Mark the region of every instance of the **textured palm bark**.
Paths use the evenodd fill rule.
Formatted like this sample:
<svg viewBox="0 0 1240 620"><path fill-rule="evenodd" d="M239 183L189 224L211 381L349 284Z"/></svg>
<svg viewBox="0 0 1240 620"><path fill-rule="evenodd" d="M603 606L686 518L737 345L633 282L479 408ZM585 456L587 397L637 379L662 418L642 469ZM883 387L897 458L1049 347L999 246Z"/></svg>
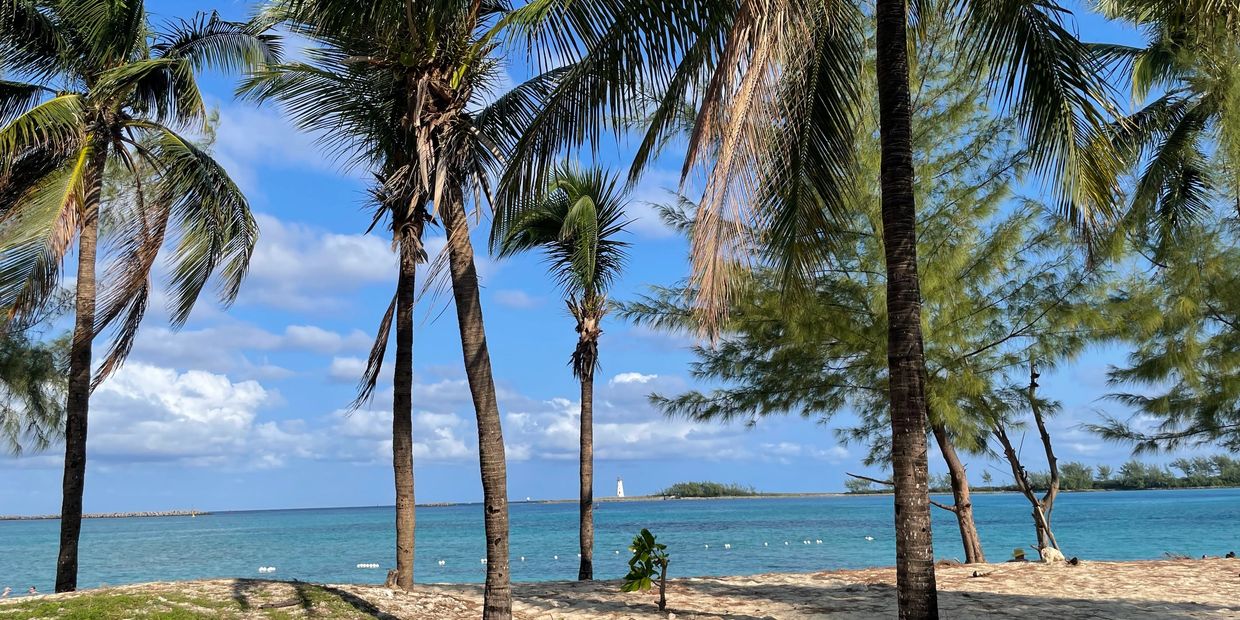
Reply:
<svg viewBox="0 0 1240 620"><path fill-rule="evenodd" d="M888 352L891 409L893 481L895 485L896 564L899 618L910 620L938 618L930 512L926 434L927 417L924 387L924 354L921 330L919 282L917 269L916 224L907 30L907 6L903 0L877 0L875 8L881 156L881 194L883 234L887 272Z"/></svg>
<svg viewBox="0 0 1240 620"><path fill-rule="evenodd" d="M580 440L579 478L580 482L579 509L579 518L580 562L578 580L593 580L593 559L594 536L593 511L593 387L594 373L592 364L580 378L581 393Z"/></svg>
<svg viewBox="0 0 1240 620"><path fill-rule="evenodd" d="M393 413L392 432L393 468L396 503L396 587L410 591L414 582L415 540L415 508L412 423L412 402L415 286L417 257L416 238L406 231L400 234L400 257L395 322L396 345L393 384Z"/></svg>
<svg viewBox="0 0 1240 620"><path fill-rule="evenodd" d="M971 502L971 494L966 471L945 428L935 424L932 428L934 436L946 463L950 475L953 495L953 512L956 517L961 536L965 559L965 563L986 563L980 539L973 515L973 508Z"/></svg>
<svg viewBox="0 0 1240 620"><path fill-rule="evenodd" d="M484 520L487 554L487 572L485 584L483 619L488 620L508 619L512 614L512 601L509 560L509 531L504 448L501 426L479 295L479 285L464 206L460 196L454 195L443 201L441 214L448 239L449 263L466 372L477 419L480 465L484 499Z"/></svg>
<svg viewBox="0 0 1240 620"><path fill-rule="evenodd" d="M107 154L105 141L95 140L97 145L84 180L83 200L80 206L80 224L75 300L75 326L70 350L66 408L65 451L62 487L62 503L60 523L60 543L55 582L55 592L75 591L77 586L78 560L86 467L89 402L91 389L92 351L96 305L96 266L99 208L103 175Z"/></svg>

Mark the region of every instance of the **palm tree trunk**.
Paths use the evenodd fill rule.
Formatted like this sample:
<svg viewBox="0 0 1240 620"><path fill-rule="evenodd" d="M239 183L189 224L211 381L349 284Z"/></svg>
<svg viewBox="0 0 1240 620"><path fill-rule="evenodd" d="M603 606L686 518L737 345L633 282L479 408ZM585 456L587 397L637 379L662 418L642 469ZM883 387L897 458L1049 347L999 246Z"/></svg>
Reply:
<svg viewBox="0 0 1240 620"><path fill-rule="evenodd" d="M892 434L892 460L895 495L896 560L899 618L909 620L938 618L928 487L928 467L925 431L927 418L923 376L924 364L916 242L916 218L907 37L907 8L904 0L876 0L877 75L880 119L882 216L887 273L888 353Z"/></svg>
<svg viewBox="0 0 1240 620"><path fill-rule="evenodd" d="M96 301L96 263L99 207L103 171L107 156L106 143L95 141L100 144L91 156L90 167L86 174L81 215L76 281L75 326L70 350L66 410L65 446L60 523L60 543L55 585L55 592L75 591L77 586L78 551L83 509L84 484L86 469L89 398L91 391L91 373Z"/></svg>
<svg viewBox="0 0 1240 620"><path fill-rule="evenodd" d="M487 549L487 571L484 595L483 620L511 619L511 590L509 568L509 532L504 444L489 354L486 341L476 268L463 202L459 194L444 199L441 214L448 239L449 262L466 372L476 413L479 443L479 456L484 499L484 520Z"/></svg>
<svg viewBox="0 0 1240 620"><path fill-rule="evenodd" d="M966 471L945 428L940 425L933 425L933 431L935 438L949 470L953 494L954 512L956 516L964 550L965 563L986 563L979 535L973 516L970 489Z"/></svg>
<svg viewBox="0 0 1240 620"><path fill-rule="evenodd" d="M393 386L393 467L396 503L396 586L404 590L411 590L414 582L415 539L415 508L412 424L413 344L414 336L413 311L415 292L416 262L416 240L408 231L400 231L400 259L395 320L396 344Z"/></svg>
<svg viewBox="0 0 1240 620"><path fill-rule="evenodd" d="M580 457L579 470L580 478L579 513L580 563L578 580L593 580L593 566L592 562L594 541L593 507L593 388L594 372L592 361L589 366L583 369L580 381L581 389L580 442Z"/></svg>

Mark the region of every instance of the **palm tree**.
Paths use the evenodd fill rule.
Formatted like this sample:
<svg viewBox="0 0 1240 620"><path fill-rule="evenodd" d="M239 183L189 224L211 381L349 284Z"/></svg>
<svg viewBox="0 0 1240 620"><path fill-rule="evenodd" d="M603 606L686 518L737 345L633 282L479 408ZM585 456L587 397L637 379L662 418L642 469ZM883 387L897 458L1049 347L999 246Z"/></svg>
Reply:
<svg viewBox="0 0 1240 620"><path fill-rule="evenodd" d="M842 179L848 175L859 101L866 95L859 78L864 45L860 12L853 3L831 0L664 1L652 12L644 0L604 0L588 3L548 0L531 4L529 21L545 24L549 18L592 25L590 36L566 41L554 27L528 27L527 36L556 47L550 59L568 69L520 139L503 188L520 196L539 187L549 162L582 140L596 141L618 119L640 117L641 94L655 90L661 98L635 160L633 179L677 125L677 111L695 87L705 84L685 159L684 174L699 166L709 172L692 239L693 281L703 328L708 334L717 328L728 299L730 263L756 254L780 267L794 291L798 280L829 259L835 216L843 211ZM909 5L903 0L876 0L874 11L881 160L882 223L887 269L888 344L900 617L937 617L926 464L926 412L917 255L908 59ZM1086 231L1110 216L1115 164L1105 149L1091 149L1090 129L1103 124L1096 104L1106 94L1094 58L1063 23L1065 10L1052 0L951 0L915 4L918 19L948 19L955 23L977 73L1022 124L1034 171L1050 178L1066 216ZM765 230L761 239L747 238L743 230Z"/></svg>
<svg viewBox="0 0 1240 620"><path fill-rule="evenodd" d="M256 26L225 21L213 14L171 23L162 33L152 30L142 3L95 0L30 0L0 4L0 62L9 75L26 81L4 81L0 96L3 126L0 133L0 189L5 197L0 218L0 307L15 320L36 311L58 287L61 264L77 236L75 322L68 363L63 499L56 592L76 589L90 390L124 361L150 298L150 271L166 240L170 242L170 314L174 326L183 325L203 288L219 273L219 295L224 304L233 301L244 276L258 231L242 193L210 155L175 130L202 128L206 113L193 73L207 67L234 69L276 59L275 41ZM106 207L113 225L103 232L119 249L99 292L96 271L102 187L116 174L133 180L131 200ZM92 343L97 333L115 326L115 340L92 382ZM153 174L154 185L141 182Z"/></svg>
<svg viewBox="0 0 1240 620"><path fill-rule="evenodd" d="M541 75L492 100L490 92L498 80L500 61L494 52L505 16L503 3L474 1L415 3L404 0L378 0L361 4L342 0L282 0L269 8L270 16L313 41L305 62L282 63L251 75L240 91L256 101L278 101L303 130L317 132L323 145L351 166L365 167L374 174L374 226L386 220L400 255L398 290L381 324L356 404L365 401L373 391L394 319L397 339L393 432L394 474L396 479L398 544L396 584L403 588L413 587L413 509L411 409L414 280L417 264L427 259L420 240L426 224L442 223L448 239L446 263L453 290L466 372L477 419L487 552L487 570L484 617L501 619L511 616L506 479L503 438L487 345L466 204L482 209L491 195L488 180L556 78L557 72ZM436 262L432 275L444 266Z"/></svg>
<svg viewBox="0 0 1240 620"><path fill-rule="evenodd" d="M576 323L578 341L570 362L574 376L580 381L581 404L580 417L580 482L579 515L580 557L578 580L591 580L593 576L593 392L594 374L598 364L598 341L602 333L601 322L607 310L607 291L622 270L628 244L617 240L627 223L624 219L625 195L617 186L617 178L597 168L586 170L566 164L554 173L547 194L524 210L506 229L493 231L492 243L503 257L540 248L545 254L552 274L564 291L566 304Z"/></svg>
<svg viewBox="0 0 1240 620"><path fill-rule="evenodd" d="M1101 43L1092 47L1098 55L1130 80L1133 103L1144 107L1117 120L1107 133L1113 145L1123 155L1126 168L1138 168L1128 216L1130 227L1143 240L1151 241L1160 255L1184 230L1186 224L1200 219L1209 209L1213 195L1222 190L1229 195L1240 213L1240 132L1228 113L1240 77L1235 70L1240 54L1235 42L1240 33L1240 8L1233 3L1200 0L1094 0L1099 11L1109 19L1126 22L1141 29L1147 38L1143 47ZM1221 163L1221 176L1212 161ZM1145 101L1153 93L1159 93L1153 100Z"/></svg>

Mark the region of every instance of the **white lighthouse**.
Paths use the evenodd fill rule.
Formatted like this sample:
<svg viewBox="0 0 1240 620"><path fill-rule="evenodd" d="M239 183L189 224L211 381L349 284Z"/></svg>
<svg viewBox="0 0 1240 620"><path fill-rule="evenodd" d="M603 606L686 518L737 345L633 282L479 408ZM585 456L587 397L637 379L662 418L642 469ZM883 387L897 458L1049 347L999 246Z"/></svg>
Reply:
<svg viewBox="0 0 1240 620"><path fill-rule="evenodd" d="M617 486L616 495L619 499L625 497L623 482L622 478L618 477L617 480Z"/></svg>

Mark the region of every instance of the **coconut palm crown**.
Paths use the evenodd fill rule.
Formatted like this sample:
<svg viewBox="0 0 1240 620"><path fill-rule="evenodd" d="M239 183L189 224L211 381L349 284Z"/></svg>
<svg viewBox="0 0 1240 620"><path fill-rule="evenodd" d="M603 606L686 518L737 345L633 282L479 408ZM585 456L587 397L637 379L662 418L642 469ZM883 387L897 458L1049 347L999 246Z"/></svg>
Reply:
<svg viewBox="0 0 1240 620"><path fill-rule="evenodd" d="M0 66L9 79L0 83L0 299L4 320L21 322L40 310L59 288L62 262L76 239L75 326L69 352L65 428L65 467L56 591L76 590L90 390L124 362L151 297L150 275L157 257L167 250L170 319L176 328L184 323L201 292L217 275L220 300L227 304L236 297L259 232L244 196L219 164L182 132L204 131L207 114L194 74L204 68L241 69L278 59L277 39L262 33L263 25L228 22L213 14L169 23L162 31L153 29L142 2L117 0L7 0L0 4ZM109 352L92 381L92 344L97 334L111 326L116 333ZM105 214L104 242L114 250L101 294L95 279L101 220ZM104 186L124 187L124 199L101 206Z"/></svg>

